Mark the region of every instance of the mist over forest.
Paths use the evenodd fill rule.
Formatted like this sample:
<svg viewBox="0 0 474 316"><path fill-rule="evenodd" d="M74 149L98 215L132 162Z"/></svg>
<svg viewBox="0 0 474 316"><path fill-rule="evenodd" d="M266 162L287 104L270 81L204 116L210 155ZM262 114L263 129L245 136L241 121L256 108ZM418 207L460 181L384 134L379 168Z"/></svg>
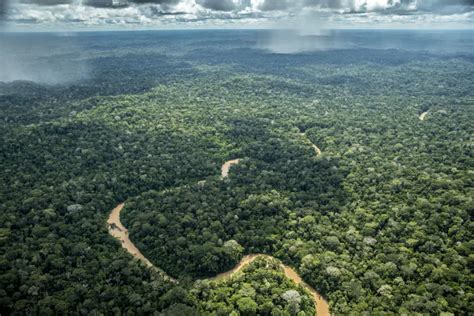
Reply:
<svg viewBox="0 0 474 316"><path fill-rule="evenodd" d="M207 48L205 42L195 40L193 48L180 48L180 56L176 56L176 51L163 49L163 45L171 44L176 45L196 34L209 34L213 31L167 31L157 32L150 31L140 34L135 42L128 38L138 34L125 32L76 33L72 32L31 34L0 33L2 44L0 48L0 61L2 68L0 75L0 81L6 82L19 81L27 81L52 85L66 85L71 83L86 82L95 78L99 79L97 57L109 57L126 54L139 60L146 50L141 51L137 54L137 45L143 45L150 54L157 53L163 60L167 57L174 60L179 59L184 62L193 62L192 51ZM389 49L430 54L452 55L469 54L474 38L471 31L381 31L377 30L367 31L340 31L309 28L313 31L309 35L304 28L282 30L242 31L217 31L211 36L221 45L212 47L209 51L231 56L237 49L246 50L258 56L292 54L297 59L304 55L330 55L323 53L332 50L371 49ZM115 50L116 46L107 39L109 35L128 40L127 45L135 48ZM238 34L237 38L227 40L228 34Z"/></svg>

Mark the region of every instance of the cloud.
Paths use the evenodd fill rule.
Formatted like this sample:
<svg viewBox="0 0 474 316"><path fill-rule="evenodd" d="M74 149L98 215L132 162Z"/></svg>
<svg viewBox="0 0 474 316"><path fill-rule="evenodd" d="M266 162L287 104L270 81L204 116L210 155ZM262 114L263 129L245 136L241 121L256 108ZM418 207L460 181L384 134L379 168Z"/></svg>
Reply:
<svg viewBox="0 0 474 316"><path fill-rule="evenodd" d="M72 0L22 0L19 2L24 3L34 4L47 6L64 4L68 4L72 3Z"/></svg>
<svg viewBox="0 0 474 316"><path fill-rule="evenodd" d="M315 8L335 10L346 13L375 12L387 10L398 11L398 12L423 10L428 11L443 9L450 7L465 7L474 6L474 0L264 0L259 3L259 8L264 11L296 9L306 8L310 7Z"/></svg>
<svg viewBox="0 0 474 316"><path fill-rule="evenodd" d="M9 82L19 80L25 80L48 84L64 84L90 78L90 69L85 60L78 58L77 52L81 51L81 46L76 43L74 38L57 35L44 36L37 39L30 37L26 40L20 37L9 36L3 37L0 33L0 82ZM68 55L68 59L63 57Z"/></svg>
<svg viewBox="0 0 474 316"><path fill-rule="evenodd" d="M289 9L290 5L290 2L287 0L275 0L271 1L267 0L260 4L259 9L263 10L264 11L285 10Z"/></svg>
<svg viewBox="0 0 474 316"><path fill-rule="evenodd" d="M164 5L172 5L176 4L180 2L180 0L133 0L130 2L139 3L152 3Z"/></svg>
<svg viewBox="0 0 474 316"><path fill-rule="evenodd" d="M421 21L435 23L462 23L473 26L474 0L15 0L5 9L6 1L1 1L0 11L8 12L4 16L10 25L28 28L28 25L49 26L66 25L70 27L93 26L134 26L151 27L174 26L233 25L266 25L270 23L283 25L294 17L316 16L319 22L327 22L330 26L337 24L344 26L351 26L359 24L363 26L396 23L403 26Z"/></svg>
<svg viewBox="0 0 474 316"><path fill-rule="evenodd" d="M197 0L196 2L203 7L209 9L219 11L231 11L236 9L236 3L235 3L231 0Z"/></svg>
<svg viewBox="0 0 474 316"><path fill-rule="evenodd" d="M6 9L7 3L6 1L0 1L0 19L2 19L4 14L6 13Z"/></svg>

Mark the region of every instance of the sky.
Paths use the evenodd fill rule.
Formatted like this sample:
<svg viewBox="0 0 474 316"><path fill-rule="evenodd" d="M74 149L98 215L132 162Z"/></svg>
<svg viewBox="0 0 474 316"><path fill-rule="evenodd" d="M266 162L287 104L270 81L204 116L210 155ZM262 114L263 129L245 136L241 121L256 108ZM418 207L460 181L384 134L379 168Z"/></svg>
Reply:
<svg viewBox="0 0 474 316"><path fill-rule="evenodd" d="M465 28L474 29L474 0L0 0L0 14L3 28L9 30L41 31L48 30L157 29L208 28L289 28L299 25L305 30L309 24L316 29L327 28L415 28L434 29Z"/></svg>

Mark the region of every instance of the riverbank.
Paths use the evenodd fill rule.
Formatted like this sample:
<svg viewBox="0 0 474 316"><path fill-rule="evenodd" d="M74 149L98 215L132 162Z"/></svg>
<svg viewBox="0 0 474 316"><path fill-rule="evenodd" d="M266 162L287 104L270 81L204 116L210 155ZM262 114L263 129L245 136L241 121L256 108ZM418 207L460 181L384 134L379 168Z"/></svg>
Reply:
<svg viewBox="0 0 474 316"><path fill-rule="evenodd" d="M305 282L302 279L296 271L292 268L280 262L280 266L284 272L285 276L290 279L297 284L303 286L311 295L315 304L316 308L316 316L330 316L329 305L327 301L313 288ZM232 269L228 271L219 274L215 277L208 279L211 280L219 280L231 277L235 274L239 272L258 258L261 257L265 257L271 259L278 260L271 256L263 254L250 254L244 256L236 266Z"/></svg>

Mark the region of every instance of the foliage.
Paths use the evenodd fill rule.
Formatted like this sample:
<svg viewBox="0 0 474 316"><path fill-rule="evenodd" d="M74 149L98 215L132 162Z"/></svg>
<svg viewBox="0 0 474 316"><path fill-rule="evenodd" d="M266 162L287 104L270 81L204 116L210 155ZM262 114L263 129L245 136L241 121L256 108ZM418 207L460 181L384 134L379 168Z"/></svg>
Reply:
<svg viewBox="0 0 474 316"><path fill-rule="evenodd" d="M258 268L240 276L234 288L230 281L195 284L193 280L228 270L246 253L259 252L271 254L297 269L305 280L329 299L333 313L400 314L467 314L472 311L473 191L474 182L472 141L474 102L472 56L442 55L394 50L358 49L334 50L292 55L276 55L262 50L238 47L240 43L220 34L211 46L204 33L198 36L114 35L117 40L108 40L111 50L95 48L98 35L79 35L85 43L83 57L99 67L93 79L56 87L22 82L0 83L0 167L0 314L92 314L99 313L191 315L204 311L233 310L252 314L279 305L283 316L295 298L293 290L305 295L275 271ZM126 253L107 231L106 220L112 207L127 200L122 219L136 245L155 264L181 280L178 285L167 282ZM247 296L228 301L238 289L252 283L261 301ZM229 178L219 179L222 162L241 157L241 163L232 167ZM263 274L283 292L274 297L258 291L264 289ZM317 158L308 140L323 150ZM426 121L420 121L417 116L429 109ZM149 67L139 62L143 55ZM210 292L209 302L201 296ZM229 289L231 296L220 295Z"/></svg>
<svg viewBox="0 0 474 316"><path fill-rule="evenodd" d="M197 303L198 310L201 315L296 315L315 315L314 304L310 294L302 287L298 286L287 278L281 269L279 262L273 259L259 257L240 272L233 276L222 280L202 281L197 281L191 292Z"/></svg>

